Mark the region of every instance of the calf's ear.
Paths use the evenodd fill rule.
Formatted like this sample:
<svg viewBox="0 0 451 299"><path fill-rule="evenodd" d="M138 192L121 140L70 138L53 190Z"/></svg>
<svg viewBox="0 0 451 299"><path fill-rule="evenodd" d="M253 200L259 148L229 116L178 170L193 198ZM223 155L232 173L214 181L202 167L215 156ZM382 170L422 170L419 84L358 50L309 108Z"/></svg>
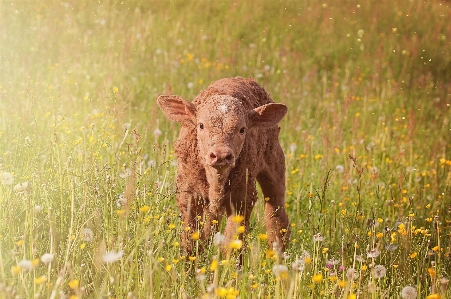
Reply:
<svg viewBox="0 0 451 299"><path fill-rule="evenodd" d="M194 123L195 121L196 108L192 103L179 96L173 95L161 95L157 98L157 102L160 108L168 119L178 122L190 121Z"/></svg>
<svg viewBox="0 0 451 299"><path fill-rule="evenodd" d="M256 126L265 128L275 126L281 121L286 114L288 109L286 105L278 103L272 103L260 106L250 111L249 115L250 125L252 127Z"/></svg>

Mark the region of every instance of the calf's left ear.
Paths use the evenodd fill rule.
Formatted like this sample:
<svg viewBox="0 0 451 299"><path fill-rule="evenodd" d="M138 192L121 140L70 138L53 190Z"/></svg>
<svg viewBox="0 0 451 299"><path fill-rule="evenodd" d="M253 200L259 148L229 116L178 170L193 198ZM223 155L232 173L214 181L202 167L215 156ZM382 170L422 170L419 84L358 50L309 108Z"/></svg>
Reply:
<svg viewBox="0 0 451 299"><path fill-rule="evenodd" d="M173 95L160 95L157 99L157 103L167 118L173 121L180 122L188 121L195 122L195 118L196 110L195 106L190 102L179 96Z"/></svg>
<svg viewBox="0 0 451 299"><path fill-rule="evenodd" d="M283 118L286 114L288 109L286 105L278 103L272 103L263 105L252 110L250 110L249 114L250 126L252 127L256 126L265 128L270 127L276 126Z"/></svg>

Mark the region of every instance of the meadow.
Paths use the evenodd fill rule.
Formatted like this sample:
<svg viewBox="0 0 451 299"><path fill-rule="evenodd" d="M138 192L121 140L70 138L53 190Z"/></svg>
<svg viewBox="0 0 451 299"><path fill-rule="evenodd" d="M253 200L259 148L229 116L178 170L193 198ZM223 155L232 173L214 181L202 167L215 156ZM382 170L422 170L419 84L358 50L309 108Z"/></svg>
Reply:
<svg viewBox="0 0 451 299"><path fill-rule="evenodd" d="M137 1L73 1L6 1L0 1L0 298L413 298L451 298L449 280L451 273L451 52L451 3L447 1L386 0L288 1ZM191 229L181 223L175 201L174 178L177 162L173 149L180 125L166 120L156 104L157 95L171 92L191 100L216 79L235 76L252 77L270 93L274 101L288 104L289 114L281 121L280 141L286 156L286 204L292 232L289 248L282 254L267 245L263 217L263 195L255 209L246 243L235 242L227 255L221 254L217 237L203 253L185 257L180 249L180 231ZM242 268L236 259L238 250L245 250Z"/></svg>

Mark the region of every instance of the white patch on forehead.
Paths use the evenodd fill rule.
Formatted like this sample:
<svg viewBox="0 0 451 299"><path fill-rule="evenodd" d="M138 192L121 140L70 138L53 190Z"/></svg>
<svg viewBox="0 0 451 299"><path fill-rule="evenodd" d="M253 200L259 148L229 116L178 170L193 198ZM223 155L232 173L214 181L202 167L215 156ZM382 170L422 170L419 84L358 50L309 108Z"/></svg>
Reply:
<svg viewBox="0 0 451 299"><path fill-rule="evenodd" d="M226 104L223 104L219 106L219 110L223 113L224 113L224 114L228 112L228 108Z"/></svg>

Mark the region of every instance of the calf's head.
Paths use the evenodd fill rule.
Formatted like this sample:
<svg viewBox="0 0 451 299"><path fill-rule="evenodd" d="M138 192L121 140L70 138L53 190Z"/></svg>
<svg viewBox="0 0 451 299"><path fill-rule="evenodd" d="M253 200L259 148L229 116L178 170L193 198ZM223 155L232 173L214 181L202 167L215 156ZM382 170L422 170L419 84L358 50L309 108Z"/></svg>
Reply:
<svg viewBox="0 0 451 299"><path fill-rule="evenodd" d="M261 106L251 110L245 109L239 100L227 95L215 95L210 97L196 106L181 97L173 95L163 95L158 97L157 102L167 118L171 120L183 123L185 125L197 127L197 140L200 162L208 169L214 169L220 174L226 174L233 168L241 152L248 130L258 128L265 128L274 127L283 118L287 111L287 107L282 104L272 103Z"/></svg>

